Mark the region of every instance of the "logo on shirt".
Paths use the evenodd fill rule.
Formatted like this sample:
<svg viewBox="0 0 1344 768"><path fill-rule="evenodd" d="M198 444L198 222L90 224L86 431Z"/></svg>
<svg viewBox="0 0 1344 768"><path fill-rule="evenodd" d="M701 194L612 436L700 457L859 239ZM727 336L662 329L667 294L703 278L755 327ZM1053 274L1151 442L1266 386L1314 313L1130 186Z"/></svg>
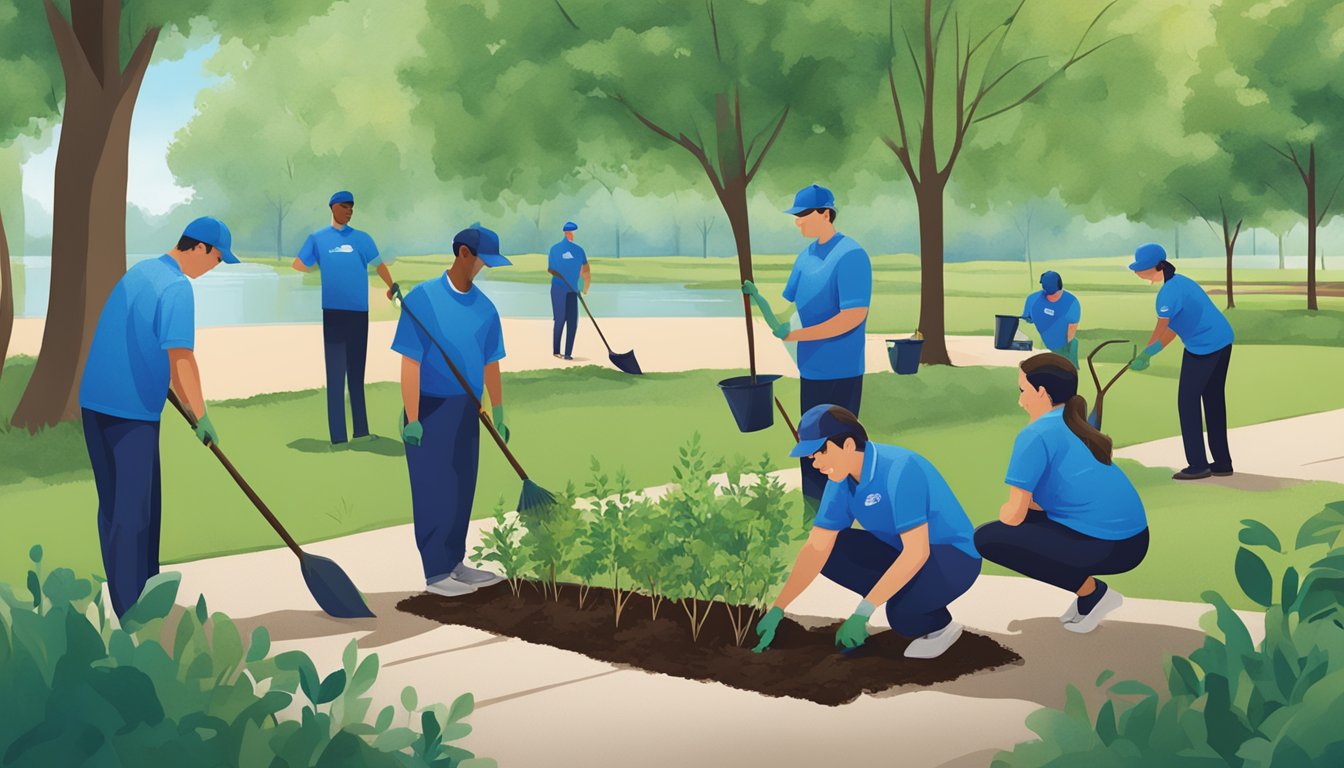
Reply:
<svg viewBox="0 0 1344 768"><path fill-rule="evenodd" d="M349 244L343 244L329 250L328 253L353 253L355 250L353 246Z"/></svg>
<svg viewBox="0 0 1344 768"><path fill-rule="evenodd" d="M1162 306L1161 306L1159 311L1165 313L1170 311L1170 307L1166 305Z"/></svg>
<svg viewBox="0 0 1344 768"><path fill-rule="evenodd" d="M1055 311L1053 309L1047 308L1045 310L1044 308L1044 313L1048 316L1053 316L1055 315Z"/></svg>
<svg viewBox="0 0 1344 768"><path fill-rule="evenodd" d="M572 252L567 251L563 253L563 259L569 260L574 258Z"/></svg>
<svg viewBox="0 0 1344 768"><path fill-rule="evenodd" d="M871 493L865 498L864 505L866 507L870 507L876 505L881 501L882 497L880 493Z"/></svg>

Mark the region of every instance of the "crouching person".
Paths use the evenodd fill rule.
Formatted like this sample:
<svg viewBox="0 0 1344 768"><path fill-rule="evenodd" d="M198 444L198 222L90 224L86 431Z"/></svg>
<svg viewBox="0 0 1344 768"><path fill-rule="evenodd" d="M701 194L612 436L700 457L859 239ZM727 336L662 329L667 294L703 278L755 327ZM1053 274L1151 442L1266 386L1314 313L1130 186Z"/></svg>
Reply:
<svg viewBox="0 0 1344 768"><path fill-rule="evenodd" d="M1126 573L1139 565L1147 553L1149 536L1144 507L1136 490L1120 468L1112 463L1112 440L1087 424L1085 399L1077 395L1078 371L1065 357L1048 353L1035 355L1021 363L1018 379L1019 403L1031 419L1015 440L1006 478L1010 497L1001 509L1000 520L983 525L974 533L975 546L984 558L1029 577L1074 593L1077 597L1060 619L1067 630L1077 633L1090 633L1108 613L1122 605L1123 597L1095 575Z"/></svg>
<svg viewBox="0 0 1344 768"><path fill-rule="evenodd" d="M756 652L769 647L785 610L820 574L861 596L853 613L837 632L836 645L848 649L862 645L868 637L867 622L879 606L883 606L890 627L899 635L914 638L905 651L906 657L926 659L940 657L960 636L964 626L953 621L947 605L970 588L980 572L981 561L972 544L973 527L945 480L928 460L908 449L869 442L865 428L851 412L839 406L824 404L809 409L799 424L800 441L791 456L808 457L828 481L811 531L776 602L755 628L761 639ZM863 529L851 528L857 520Z"/></svg>

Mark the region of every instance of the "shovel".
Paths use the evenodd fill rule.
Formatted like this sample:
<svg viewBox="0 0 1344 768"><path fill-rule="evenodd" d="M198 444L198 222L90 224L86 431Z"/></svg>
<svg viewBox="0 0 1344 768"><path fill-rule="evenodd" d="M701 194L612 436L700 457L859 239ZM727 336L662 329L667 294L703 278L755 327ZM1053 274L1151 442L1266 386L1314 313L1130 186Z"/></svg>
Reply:
<svg viewBox="0 0 1344 768"><path fill-rule="evenodd" d="M1093 359L1099 351L1109 345L1128 342L1128 340L1108 340L1095 347L1086 358L1096 391L1095 401L1092 409L1087 418L1089 424L1095 429L1100 430L1102 422L1104 397L1112 386L1128 369L1135 356L1133 353L1130 359L1107 383L1103 388L1101 384L1093 363Z"/></svg>
<svg viewBox="0 0 1344 768"><path fill-rule="evenodd" d="M210 441L206 444L249 499L299 560L302 575L310 593L323 611L336 618L359 618L374 617L358 590L340 566L330 559L304 552L229 460L216 443ZM167 398L194 430L197 426L197 420L184 406L176 394L170 388Z"/></svg>
<svg viewBox="0 0 1344 768"><path fill-rule="evenodd" d="M573 287L564 277L554 270L548 270L549 274L559 279L571 291L576 293L578 298L604 345L608 350L610 360L620 371L634 375L641 375L642 371L637 361L633 350L622 353L617 353L613 351L584 300L582 292L576 291Z"/></svg>

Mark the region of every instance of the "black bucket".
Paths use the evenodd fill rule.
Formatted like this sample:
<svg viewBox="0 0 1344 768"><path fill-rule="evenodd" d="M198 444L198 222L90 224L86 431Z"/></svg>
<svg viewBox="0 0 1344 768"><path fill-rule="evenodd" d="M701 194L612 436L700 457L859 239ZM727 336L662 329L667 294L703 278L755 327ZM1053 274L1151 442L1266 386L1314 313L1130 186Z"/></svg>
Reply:
<svg viewBox="0 0 1344 768"><path fill-rule="evenodd" d="M723 392L740 431L751 432L762 430L772 426L774 410L773 382L781 377L777 375L757 375L753 384L751 376L739 376L720 381L719 385Z"/></svg>
<svg viewBox="0 0 1344 768"><path fill-rule="evenodd" d="M1012 315L996 314L994 341L994 348L1001 350L1008 350L1012 348L1012 343L1016 334L1020 320L1020 316Z"/></svg>
<svg viewBox="0 0 1344 768"><path fill-rule="evenodd" d="M896 374L909 375L917 373L921 356L923 339L887 339L889 361Z"/></svg>

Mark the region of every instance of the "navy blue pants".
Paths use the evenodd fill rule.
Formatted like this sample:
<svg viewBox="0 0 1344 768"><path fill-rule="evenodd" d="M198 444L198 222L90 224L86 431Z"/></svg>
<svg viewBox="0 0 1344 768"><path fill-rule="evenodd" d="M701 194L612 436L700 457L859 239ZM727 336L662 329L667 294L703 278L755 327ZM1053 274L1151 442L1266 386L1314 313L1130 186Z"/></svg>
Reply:
<svg viewBox="0 0 1344 768"><path fill-rule="evenodd" d="M970 588L980 573L981 560L951 545L933 545L929 559L911 581L885 604L886 617L893 631L905 637L919 637L943 629L951 622L951 615L947 606ZM836 543L821 573L834 582L862 596L866 596L897 559L902 550L879 539L868 531L852 528L838 532Z"/></svg>
<svg viewBox="0 0 1344 768"><path fill-rule="evenodd" d="M449 574L465 558L465 543L474 497L478 471L480 422L475 404L465 394L447 398L434 397L421 393L419 421L424 430L420 446L407 445L405 449L411 488L415 534L426 580L431 582Z"/></svg>
<svg viewBox="0 0 1344 768"><path fill-rule="evenodd" d="M82 409L82 421L86 444L93 471L98 499L98 526L102 557L113 609L119 618L138 600L147 580L158 573L161 518L161 498L159 440L160 422L126 419Z"/></svg>
<svg viewBox="0 0 1344 768"><path fill-rule="evenodd" d="M1012 527L996 520L981 526L974 533L974 542L982 557L1033 579L1076 593L1091 576L1128 572L1138 566L1147 554L1150 533L1146 529L1132 537L1120 540L1107 540L1088 536L1050 519L1044 511L1032 510L1021 524Z"/></svg>
<svg viewBox="0 0 1344 768"><path fill-rule="evenodd" d="M858 416L861 403L863 376L849 378L828 380L819 380L804 378L800 380L800 411L799 418L815 405L830 404L842 406ZM802 488L805 499L818 504L822 496L828 479L814 467L810 457L804 457L800 460L802 473Z"/></svg>
<svg viewBox="0 0 1344 768"><path fill-rule="evenodd" d="M369 434L364 390L368 332L368 312L323 309L323 334L325 354L328 421L331 443L344 443L347 439L345 416L345 391L348 384L354 438Z"/></svg>
<svg viewBox="0 0 1344 768"><path fill-rule="evenodd" d="M1229 472L1233 470L1228 441L1225 388L1232 348L1230 344L1220 350L1204 355L1198 355L1186 350L1182 360L1178 389L1178 412L1188 469L1198 472L1208 469L1221 472ZM1209 454L1213 455L1211 465L1205 454L1204 430L1207 429Z"/></svg>
<svg viewBox="0 0 1344 768"><path fill-rule="evenodd" d="M578 324L578 294L569 291L567 287L557 281L553 281L551 287L551 298L554 324L553 329L553 354L560 354L562 331L568 329L564 350L564 356L572 356L572 352Z"/></svg>

